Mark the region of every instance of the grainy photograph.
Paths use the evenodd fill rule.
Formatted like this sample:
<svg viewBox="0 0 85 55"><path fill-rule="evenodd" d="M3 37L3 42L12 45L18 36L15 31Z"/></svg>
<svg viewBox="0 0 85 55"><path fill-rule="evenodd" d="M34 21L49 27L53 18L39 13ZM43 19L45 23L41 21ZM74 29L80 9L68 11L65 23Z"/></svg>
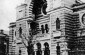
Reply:
<svg viewBox="0 0 85 55"><path fill-rule="evenodd" d="M85 0L0 0L0 55L85 55L85 19Z"/></svg>

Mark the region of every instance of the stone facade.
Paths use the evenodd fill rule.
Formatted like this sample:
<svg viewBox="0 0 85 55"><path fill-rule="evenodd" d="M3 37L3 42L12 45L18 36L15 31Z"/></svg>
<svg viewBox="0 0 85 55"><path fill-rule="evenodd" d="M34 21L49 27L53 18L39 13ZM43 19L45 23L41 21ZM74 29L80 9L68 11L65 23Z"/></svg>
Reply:
<svg viewBox="0 0 85 55"><path fill-rule="evenodd" d="M36 0L26 0L25 4L21 4L21 5L17 7L17 12L16 29L16 44L18 45L19 51L19 55L28 55L26 54L30 55L34 53L36 55L84 55L85 53L84 54L85 49L84 44L85 43L84 38L84 32L85 34L84 29L85 29L84 22L85 3L84 3L79 0L70 0L72 1L64 0L54 0L56 1L52 0L47 1L43 0L40 1ZM28 53L31 48L29 50L28 46L31 44L28 43L30 40L31 39L33 46L33 51L34 49L33 53L30 54ZM58 2L59 2L59 6L55 6L55 4ZM47 13L44 12L48 11L47 12ZM45 9L46 8L48 9Z"/></svg>
<svg viewBox="0 0 85 55"><path fill-rule="evenodd" d="M9 55L17 55L18 53L17 54L18 47L16 43L16 22L12 22L11 24L10 22L9 31Z"/></svg>

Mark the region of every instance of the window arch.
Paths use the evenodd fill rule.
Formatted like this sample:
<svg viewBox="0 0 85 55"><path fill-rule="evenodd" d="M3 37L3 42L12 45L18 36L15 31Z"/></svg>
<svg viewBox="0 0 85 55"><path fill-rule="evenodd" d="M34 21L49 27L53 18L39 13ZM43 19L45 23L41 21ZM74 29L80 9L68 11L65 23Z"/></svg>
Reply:
<svg viewBox="0 0 85 55"><path fill-rule="evenodd" d="M39 43L37 43L37 50L36 55L42 55L41 46L41 44Z"/></svg>
<svg viewBox="0 0 85 55"><path fill-rule="evenodd" d="M41 45L42 44L38 43L36 44L38 49L41 49Z"/></svg>
<svg viewBox="0 0 85 55"><path fill-rule="evenodd" d="M60 29L60 22L59 18L57 18L56 23L56 30Z"/></svg>
<svg viewBox="0 0 85 55"><path fill-rule="evenodd" d="M49 24L45 24L45 29L47 34L49 30L48 25Z"/></svg>
<svg viewBox="0 0 85 55"><path fill-rule="evenodd" d="M44 47L45 45L44 55L50 55L49 45L46 41L44 44Z"/></svg>
<svg viewBox="0 0 85 55"><path fill-rule="evenodd" d="M44 32L44 25L41 25L41 29L43 35Z"/></svg>

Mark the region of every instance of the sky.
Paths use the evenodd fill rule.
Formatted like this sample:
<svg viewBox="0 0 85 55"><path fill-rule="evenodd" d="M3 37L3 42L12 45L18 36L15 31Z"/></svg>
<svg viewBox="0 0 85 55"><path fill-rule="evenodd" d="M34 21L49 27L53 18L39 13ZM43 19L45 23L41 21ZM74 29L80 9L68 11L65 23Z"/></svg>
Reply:
<svg viewBox="0 0 85 55"><path fill-rule="evenodd" d="M0 29L2 29L8 31L9 30L8 26L9 28L9 23L11 22L15 22L16 20L16 7L25 1L23 0L0 0ZM84 2L85 2L85 0L81 0Z"/></svg>
<svg viewBox="0 0 85 55"><path fill-rule="evenodd" d="M8 26L9 28L9 23L11 22L15 22L16 20L16 6L17 6L24 2L24 0L0 0L0 29L7 30L8 31L9 30Z"/></svg>

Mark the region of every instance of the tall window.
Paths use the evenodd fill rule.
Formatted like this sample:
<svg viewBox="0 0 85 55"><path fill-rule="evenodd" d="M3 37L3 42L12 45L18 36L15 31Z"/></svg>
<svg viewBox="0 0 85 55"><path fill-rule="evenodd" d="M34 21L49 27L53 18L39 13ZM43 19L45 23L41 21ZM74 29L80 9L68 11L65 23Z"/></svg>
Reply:
<svg viewBox="0 0 85 55"><path fill-rule="evenodd" d="M15 37L16 35L16 30L15 32Z"/></svg>
<svg viewBox="0 0 85 55"><path fill-rule="evenodd" d="M56 23L56 30L60 29L60 22L59 18L57 18Z"/></svg>
<svg viewBox="0 0 85 55"><path fill-rule="evenodd" d="M39 43L37 43L37 50L36 55L42 55L41 46L41 44Z"/></svg>
<svg viewBox="0 0 85 55"><path fill-rule="evenodd" d="M60 55L60 49L59 42L56 48L57 50L57 55Z"/></svg>
<svg viewBox="0 0 85 55"><path fill-rule="evenodd" d="M44 25L41 25L41 29L43 35L44 32Z"/></svg>
<svg viewBox="0 0 85 55"><path fill-rule="evenodd" d="M47 23L45 26L46 33L48 33L49 30L48 25Z"/></svg>
<svg viewBox="0 0 85 55"><path fill-rule="evenodd" d="M22 28L20 26L19 31L19 37L21 37L22 32Z"/></svg>
<svg viewBox="0 0 85 55"><path fill-rule="evenodd" d="M19 50L19 55L21 55L21 50Z"/></svg>
<svg viewBox="0 0 85 55"><path fill-rule="evenodd" d="M46 43L44 43L45 48L44 53L44 55L50 55L49 45L46 41Z"/></svg>

